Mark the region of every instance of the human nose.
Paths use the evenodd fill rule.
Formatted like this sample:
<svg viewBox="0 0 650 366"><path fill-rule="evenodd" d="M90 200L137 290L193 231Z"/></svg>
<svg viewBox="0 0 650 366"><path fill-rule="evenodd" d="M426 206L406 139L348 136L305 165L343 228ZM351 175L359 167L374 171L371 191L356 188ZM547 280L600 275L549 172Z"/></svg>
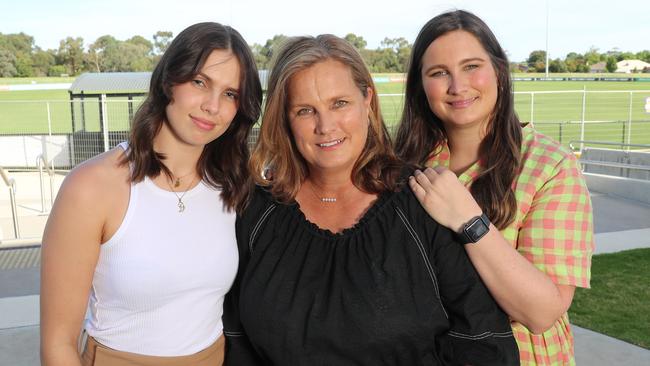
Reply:
<svg viewBox="0 0 650 366"><path fill-rule="evenodd" d="M201 106L202 111L211 115L215 115L219 112L220 102L220 93L211 92L206 94L202 101Z"/></svg>
<svg viewBox="0 0 650 366"><path fill-rule="evenodd" d="M465 78L460 75L456 75L450 74L449 76L449 80L448 93L451 94L455 95L460 94L466 89L467 82L466 78Z"/></svg>
<svg viewBox="0 0 650 366"><path fill-rule="evenodd" d="M315 127L316 133L325 135L335 130L336 127L335 114L329 111L325 111L317 115Z"/></svg>

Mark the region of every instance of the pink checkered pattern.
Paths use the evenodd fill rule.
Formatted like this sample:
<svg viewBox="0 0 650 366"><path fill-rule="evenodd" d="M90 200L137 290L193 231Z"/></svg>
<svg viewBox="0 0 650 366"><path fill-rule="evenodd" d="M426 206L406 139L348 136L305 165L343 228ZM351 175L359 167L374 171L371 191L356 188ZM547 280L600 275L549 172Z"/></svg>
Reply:
<svg viewBox="0 0 650 366"><path fill-rule="evenodd" d="M591 255L594 249L592 208L586 185L575 156L556 142L527 126L523 130L522 148L523 168L514 185L518 208L514 222L502 231L503 236L526 258L558 284L589 288L590 284ZM574 365L573 337L568 318L568 314L564 314L550 329L542 334L531 334L521 323L513 322L512 326L519 348L522 365ZM427 166L449 166L449 149L445 143L427 162ZM481 171L480 161L458 177L468 188Z"/></svg>

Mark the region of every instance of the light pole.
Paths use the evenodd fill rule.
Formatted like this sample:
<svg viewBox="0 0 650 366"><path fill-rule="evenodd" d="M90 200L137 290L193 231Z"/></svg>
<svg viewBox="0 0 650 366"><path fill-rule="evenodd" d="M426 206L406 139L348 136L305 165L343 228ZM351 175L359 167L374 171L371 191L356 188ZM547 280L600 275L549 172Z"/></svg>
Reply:
<svg viewBox="0 0 650 366"><path fill-rule="evenodd" d="M545 54L546 58L545 63L545 77L548 78L549 76L549 0L546 0L546 50Z"/></svg>

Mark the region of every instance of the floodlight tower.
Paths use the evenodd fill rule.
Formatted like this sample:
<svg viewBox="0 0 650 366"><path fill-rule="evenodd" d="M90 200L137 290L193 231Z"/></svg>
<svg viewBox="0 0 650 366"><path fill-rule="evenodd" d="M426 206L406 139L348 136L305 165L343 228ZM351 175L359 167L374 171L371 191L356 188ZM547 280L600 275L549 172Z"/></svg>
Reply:
<svg viewBox="0 0 650 366"><path fill-rule="evenodd" d="M545 77L548 78L549 76L549 0L546 0L546 48L545 57L546 55L545 64Z"/></svg>

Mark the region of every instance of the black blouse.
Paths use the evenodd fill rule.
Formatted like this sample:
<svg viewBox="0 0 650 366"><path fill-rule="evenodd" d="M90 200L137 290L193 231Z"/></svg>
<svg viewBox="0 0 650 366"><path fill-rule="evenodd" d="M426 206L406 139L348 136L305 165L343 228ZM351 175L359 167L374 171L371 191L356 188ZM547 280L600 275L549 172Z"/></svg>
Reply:
<svg viewBox="0 0 650 366"><path fill-rule="evenodd" d="M284 205L277 202L259 186L251 203L236 223L240 258L238 277L224 304L224 332L227 340L225 365L234 366L256 365L466 365L519 365L519 355L507 315L496 304L471 264L463 247L454 240L451 232L430 218L406 185L400 192L384 192L356 225L339 233L321 229L306 219L298 204Z"/></svg>

